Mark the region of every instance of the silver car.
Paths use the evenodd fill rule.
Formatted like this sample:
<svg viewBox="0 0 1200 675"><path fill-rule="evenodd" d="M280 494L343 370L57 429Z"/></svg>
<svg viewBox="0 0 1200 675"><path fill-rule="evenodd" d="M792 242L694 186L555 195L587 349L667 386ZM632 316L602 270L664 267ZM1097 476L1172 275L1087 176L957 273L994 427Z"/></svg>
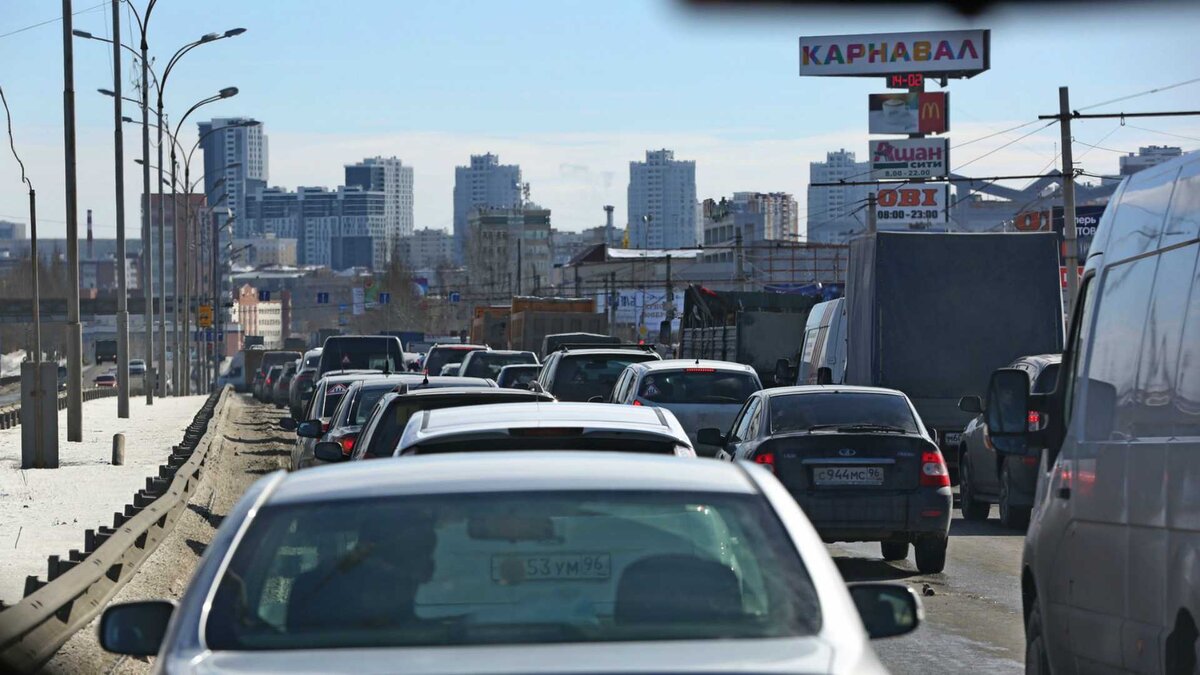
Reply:
<svg viewBox="0 0 1200 675"><path fill-rule="evenodd" d="M760 379L751 366L725 361L690 359L676 360L650 361L630 364L619 377L609 398L609 402L622 405L655 406L671 411L683 427L699 454L703 456L716 456L720 447L697 444L697 432L702 428L714 427L727 430L750 395L763 388Z"/></svg>
<svg viewBox="0 0 1200 675"><path fill-rule="evenodd" d="M224 520L180 601L140 601L108 607L100 622L100 644L110 652L157 656L156 668L171 673L369 672L414 673L755 672L884 673L866 638L905 634L921 621L920 601L907 587L887 584L847 586L801 510L771 474L754 466L619 453L518 453L456 454L325 467L294 474L278 472L257 482Z"/></svg>

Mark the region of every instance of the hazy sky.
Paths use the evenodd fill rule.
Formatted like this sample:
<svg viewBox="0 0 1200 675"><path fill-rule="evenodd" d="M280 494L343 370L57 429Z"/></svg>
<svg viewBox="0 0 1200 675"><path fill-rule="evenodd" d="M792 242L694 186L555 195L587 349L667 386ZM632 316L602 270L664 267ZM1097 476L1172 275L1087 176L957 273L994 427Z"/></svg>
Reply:
<svg viewBox="0 0 1200 675"><path fill-rule="evenodd" d="M744 190L793 192L803 207L810 163L841 147L866 156L866 97L884 89L880 79L798 77L798 36L969 27L992 28L992 70L972 79L951 82L951 147L1056 111L1058 85L1070 85L1073 108L1200 77L1200 3L1070 3L1057 10L1003 9L971 21L934 9L885 10L871 4L856 11L800 9L696 9L672 0L411 1L401 0L159 0L150 24L150 48L162 66L175 48L207 32L245 26L246 34L195 49L172 72L166 95L168 112L176 117L195 101L225 86L240 87L237 98L213 104L190 117L180 140L195 143L195 121L214 116L250 115L266 123L271 185L338 185L344 164L373 155L397 156L414 167L416 227L449 228L452 215L453 168L474 153L495 152L503 162L520 164L535 201L551 209L555 227L574 230L603 223L602 204L615 204L618 224L624 225L628 163L653 148L671 148L679 159L696 159L699 196L714 198ZM64 226L61 23L53 0L0 0L0 80L12 109L16 145L38 192L39 221L45 236L61 236ZM112 87L111 51L97 41L75 40L80 223L87 207L95 211L97 237L114 235L112 103L94 90ZM1118 153L1152 143L1200 148L1200 118L1100 121L1077 124L1075 156L1089 172L1116 173ZM1048 167L1057 150L1058 130L1052 127L974 162L960 173L979 176L1037 172ZM1098 109L1111 112L1200 109L1200 82ZM14 159L0 152L0 219L27 221L27 199ZM129 235L137 237L139 128L126 126ZM75 0L75 27L105 36L112 29L106 1ZM956 168L1038 127L1034 126L951 150ZM128 17L123 17L124 39L133 45Z"/></svg>

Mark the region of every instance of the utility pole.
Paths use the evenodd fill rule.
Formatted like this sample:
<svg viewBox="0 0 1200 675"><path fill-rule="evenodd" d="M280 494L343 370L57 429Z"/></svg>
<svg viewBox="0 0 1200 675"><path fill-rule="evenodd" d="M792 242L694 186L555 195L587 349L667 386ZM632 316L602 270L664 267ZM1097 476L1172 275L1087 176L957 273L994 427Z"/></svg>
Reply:
<svg viewBox="0 0 1200 675"><path fill-rule="evenodd" d="M1074 174L1071 129L1071 116L1068 87L1062 85L1059 89L1062 170L1063 222L1065 246L1064 263L1066 270L1068 297L1068 316L1072 311L1078 292L1078 260Z"/></svg>
<svg viewBox="0 0 1200 675"><path fill-rule="evenodd" d="M745 291L745 276L744 259L743 236L740 228L735 231L735 277L739 291Z"/></svg>
<svg viewBox="0 0 1200 675"><path fill-rule="evenodd" d="M874 234L877 232L876 213L876 196L874 192L869 192L867 196L867 234Z"/></svg>
<svg viewBox="0 0 1200 675"><path fill-rule="evenodd" d="M167 299L165 265L165 214L166 204L164 196L163 151L162 143L164 123L161 90L162 82L160 81L158 113L157 144L158 201L157 246L159 305L159 322L158 333L159 365L157 377L158 396L166 397L169 372L167 365L166 332L166 305Z"/></svg>
<svg viewBox="0 0 1200 675"><path fill-rule="evenodd" d="M67 437L68 442L82 442L82 334L80 322L79 265L76 170L76 146L73 63L72 0L63 0L62 7L64 75L64 130L66 214L66 242L68 262L67 343L68 396Z"/></svg>
<svg viewBox="0 0 1200 675"><path fill-rule="evenodd" d="M140 272L144 300L145 362L146 369L143 378L143 387L147 405L153 405L154 395L157 379L166 375L162 369L156 369L154 358L154 310L153 305L154 267L151 232L150 213L149 102L149 76L147 31L149 18L153 5L153 1L148 5L141 27L140 51L141 55L142 171L142 268Z"/></svg>
<svg viewBox="0 0 1200 675"><path fill-rule="evenodd" d="M118 291L116 317L118 356L117 373L118 391L117 412L118 418L129 418L129 320L127 299L124 174L122 104L121 54L120 29L120 0L111 0L113 30L112 34L113 56L113 71L115 195L117 251L117 271Z"/></svg>

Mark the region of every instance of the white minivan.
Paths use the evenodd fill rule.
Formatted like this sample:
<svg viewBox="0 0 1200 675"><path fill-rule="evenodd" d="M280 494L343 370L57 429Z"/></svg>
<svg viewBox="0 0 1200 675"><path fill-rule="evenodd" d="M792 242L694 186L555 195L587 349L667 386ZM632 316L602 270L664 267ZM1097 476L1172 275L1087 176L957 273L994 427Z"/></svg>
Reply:
<svg viewBox="0 0 1200 675"><path fill-rule="evenodd" d="M847 341L845 299L840 298L814 305L807 320L795 385L822 384L844 384L847 359ZM823 367L829 369L827 373L822 372Z"/></svg>
<svg viewBox="0 0 1200 675"><path fill-rule="evenodd" d="M1200 153L1191 153L1128 177L1112 197L1091 245L1056 388L1051 394L1030 394L1026 372L1009 369L997 371L990 383L986 411L991 439L1000 451L1019 452L1027 443L1044 446L1031 524L1024 545L1022 583L1027 645L1027 673L1196 673L1200 611L1200 261Z"/></svg>

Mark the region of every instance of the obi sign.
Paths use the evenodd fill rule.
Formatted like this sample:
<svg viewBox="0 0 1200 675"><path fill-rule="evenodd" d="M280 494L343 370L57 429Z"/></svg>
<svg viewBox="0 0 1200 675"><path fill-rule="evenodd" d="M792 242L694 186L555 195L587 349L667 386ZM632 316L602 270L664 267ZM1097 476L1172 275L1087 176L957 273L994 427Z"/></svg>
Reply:
<svg viewBox="0 0 1200 675"><path fill-rule="evenodd" d="M948 140L944 138L917 138L909 139L870 141L869 146L872 179L942 178L948 174Z"/></svg>
<svg viewBox="0 0 1200 675"><path fill-rule="evenodd" d="M804 37L799 38L800 63L799 72L800 76L872 76L899 73L917 73L947 77L969 77L987 70L990 65L990 30L957 30Z"/></svg>
<svg viewBox="0 0 1200 675"><path fill-rule="evenodd" d="M910 92L891 94L869 94L868 132L872 134L939 134L949 131L948 109L948 92Z"/></svg>
<svg viewBox="0 0 1200 675"><path fill-rule="evenodd" d="M934 186L904 187L894 188L883 186L876 187L876 224L878 229L885 230L904 228L917 224L928 224L943 223L947 221L947 212L949 188L946 184Z"/></svg>

